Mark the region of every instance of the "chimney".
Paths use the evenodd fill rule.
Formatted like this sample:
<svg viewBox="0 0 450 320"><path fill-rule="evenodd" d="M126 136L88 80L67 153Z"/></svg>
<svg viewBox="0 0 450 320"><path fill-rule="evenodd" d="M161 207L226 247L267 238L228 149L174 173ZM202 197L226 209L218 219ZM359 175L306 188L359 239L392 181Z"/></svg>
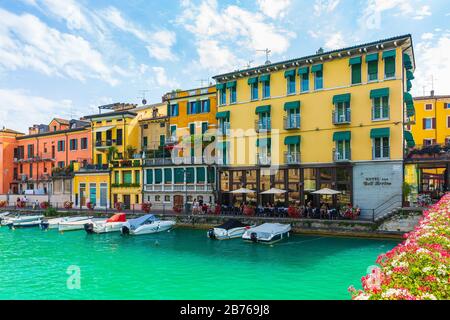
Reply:
<svg viewBox="0 0 450 320"><path fill-rule="evenodd" d="M433 91L432 89L430 93L431 97L434 97L435 93L434 89Z"/></svg>

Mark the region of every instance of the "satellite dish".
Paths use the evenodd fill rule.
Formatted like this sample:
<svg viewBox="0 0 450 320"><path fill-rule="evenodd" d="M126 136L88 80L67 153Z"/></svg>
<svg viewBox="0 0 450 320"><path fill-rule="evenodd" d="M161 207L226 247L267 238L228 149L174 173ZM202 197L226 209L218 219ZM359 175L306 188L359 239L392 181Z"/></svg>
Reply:
<svg viewBox="0 0 450 320"><path fill-rule="evenodd" d="M142 102L143 105L146 105L147 104L147 100L145 99L143 99Z"/></svg>

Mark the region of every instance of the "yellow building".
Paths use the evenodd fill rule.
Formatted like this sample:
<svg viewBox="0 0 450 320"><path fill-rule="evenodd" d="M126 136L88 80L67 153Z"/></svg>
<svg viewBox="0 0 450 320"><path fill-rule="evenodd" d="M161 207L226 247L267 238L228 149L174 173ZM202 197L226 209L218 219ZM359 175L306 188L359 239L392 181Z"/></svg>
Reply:
<svg viewBox="0 0 450 320"><path fill-rule="evenodd" d="M83 166L79 163L74 163L74 175L72 185L73 191L74 207L77 208L86 209L89 203L95 208L102 209L111 207L110 198L110 170L107 168L102 169L92 165L85 165Z"/></svg>
<svg viewBox="0 0 450 320"><path fill-rule="evenodd" d="M334 205L350 203L362 207L366 216L384 202L394 203L401 202L402 194L404 143L404 119L411 113L406 96L407 88L410 84L404 74L414 69L414 60L411 37L407 35L367 44L266 65L216 76L219 104L217 117L219 130L225 134L223 141L218 144L218 157L221 164L219 186L221 193L221 201L225 203L236 200L229 192L244 187L255 190L255 196L239 196L238 200L253 200L260 203L279 201L283 203L333 201ZM343 193L333 199L326 197L315 197L311 192L323 188L337 189ZM276 196L260 194L272 187L287 190L286 194Z"/></svg>

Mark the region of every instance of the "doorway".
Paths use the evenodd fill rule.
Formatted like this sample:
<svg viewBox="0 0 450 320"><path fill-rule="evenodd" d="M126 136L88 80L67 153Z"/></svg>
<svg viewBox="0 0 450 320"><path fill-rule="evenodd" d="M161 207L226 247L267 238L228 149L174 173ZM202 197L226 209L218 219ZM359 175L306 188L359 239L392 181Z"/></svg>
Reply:
<svg viewBox="0 0 450 320"><path fill-rule="evenodd" d="M123 195L124 207L124 209L130 209L131 207L131 199L130 195Z"/></svg>

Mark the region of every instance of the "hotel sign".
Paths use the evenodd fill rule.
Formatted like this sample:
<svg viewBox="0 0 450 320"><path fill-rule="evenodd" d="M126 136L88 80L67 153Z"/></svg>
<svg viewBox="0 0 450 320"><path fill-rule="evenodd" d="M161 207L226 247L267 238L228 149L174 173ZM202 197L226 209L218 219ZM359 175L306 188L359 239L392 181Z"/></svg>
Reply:
<svg viewBox="0 0 450 320"><path fill-rule="evenodd" d="M364 186L369 186L367 187L374 186L391 186L392 184L392 183L389 178L371 177L367 177L363 183Z"/></svg>

